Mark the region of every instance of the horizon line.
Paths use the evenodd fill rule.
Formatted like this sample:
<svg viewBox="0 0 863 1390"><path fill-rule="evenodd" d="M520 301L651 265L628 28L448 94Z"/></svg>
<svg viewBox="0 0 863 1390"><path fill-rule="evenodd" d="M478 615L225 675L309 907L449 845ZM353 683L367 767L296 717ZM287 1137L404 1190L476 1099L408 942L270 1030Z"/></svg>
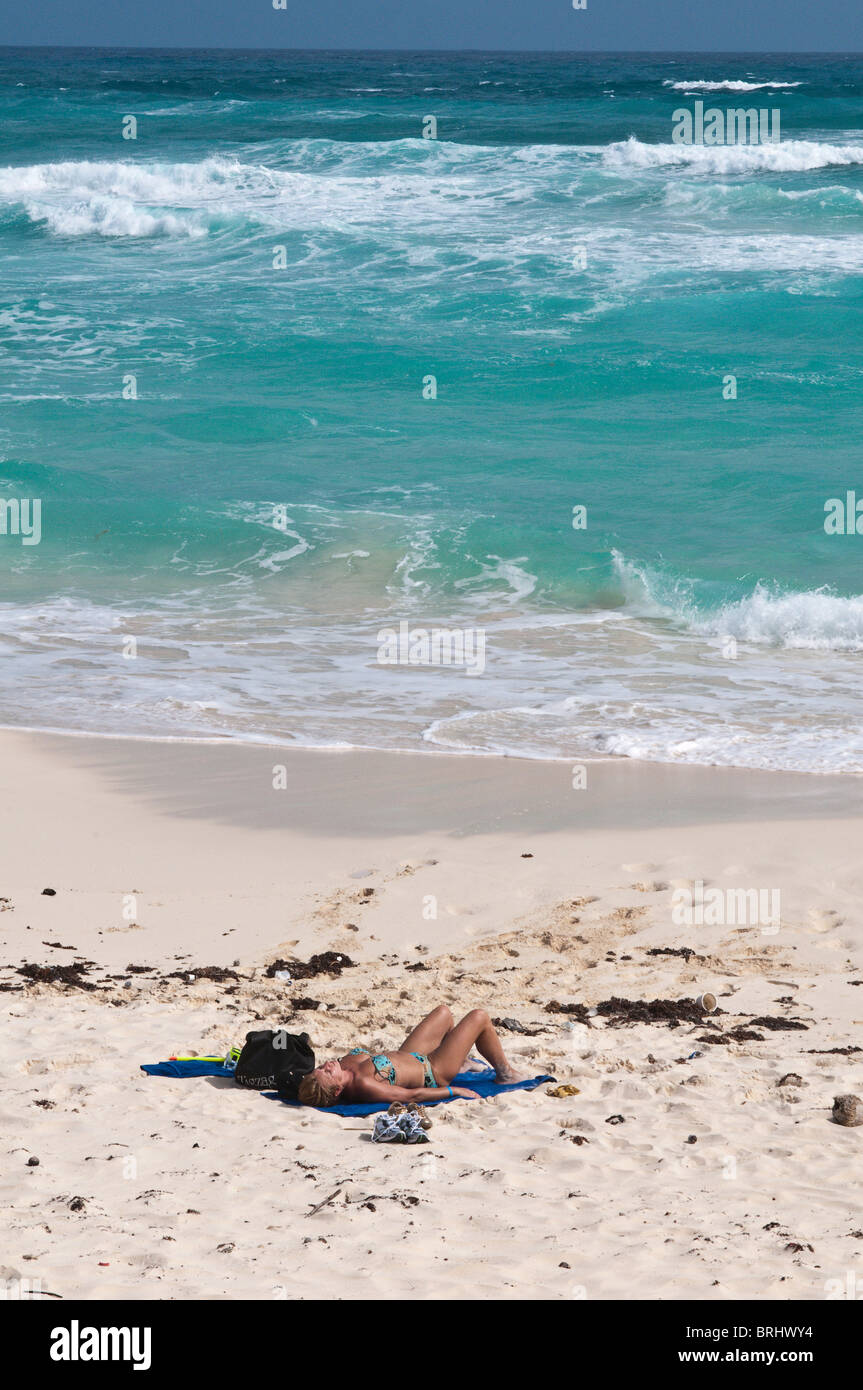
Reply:
<svg viewBox="0 0 863 1390"><path fill-rule="evenodd" d="M275 46L235 47L227 44L166 46L158 45L86 44L54 44L41 43L0 44L0 51L14 51L49 50L67 52L187 53L192 52L357 54L361 53L430 55L455 54L498 55L527 54L582 56L679 56L702 55L729 57L863 57L863 50L851 51L844 49L714 49L688 48L674 49L538 48L420 48L410 47L390 48L368 47L335 48Z"/></svg>

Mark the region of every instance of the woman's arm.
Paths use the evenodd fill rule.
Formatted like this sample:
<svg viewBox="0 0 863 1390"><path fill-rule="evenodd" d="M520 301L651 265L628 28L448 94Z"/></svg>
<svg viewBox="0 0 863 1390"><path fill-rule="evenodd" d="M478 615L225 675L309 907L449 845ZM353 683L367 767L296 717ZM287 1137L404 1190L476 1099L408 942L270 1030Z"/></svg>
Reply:
<svg viewBox="0 0 863 1390"><path fill-rule="evenodd" d="M467 1088L446 1086L442 1087L411 1089L396 1087L388 1088L402 1092L396 1099L406 1099L417 1102L442 1100L453 1097L472 1099L481 1099L477 1093Z"/></svg>
<svg viewBox="0 0 863 1390"><path fill-rule="evenodd" d="M358 1077L356 1082L351 1088L351 1099L359 1103L378 1101L418 1102L444 1100L451 1096L470 1099L480 1099L477 1093L461 1087L408 1088Z"/></svg>

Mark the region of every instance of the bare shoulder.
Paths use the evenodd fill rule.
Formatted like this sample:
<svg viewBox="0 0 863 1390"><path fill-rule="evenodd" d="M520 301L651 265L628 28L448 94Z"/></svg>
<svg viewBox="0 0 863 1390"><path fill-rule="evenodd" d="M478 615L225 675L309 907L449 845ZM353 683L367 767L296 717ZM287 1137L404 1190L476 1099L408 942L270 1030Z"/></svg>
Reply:
<svg viewBox="0 0 863 1390"><path fill-rule="evenodd" d="M360 1073L355 1073L350 1085L351 1101L365 1102L385 1099L391 1088L372 1077L365 1076Z"/></svg>

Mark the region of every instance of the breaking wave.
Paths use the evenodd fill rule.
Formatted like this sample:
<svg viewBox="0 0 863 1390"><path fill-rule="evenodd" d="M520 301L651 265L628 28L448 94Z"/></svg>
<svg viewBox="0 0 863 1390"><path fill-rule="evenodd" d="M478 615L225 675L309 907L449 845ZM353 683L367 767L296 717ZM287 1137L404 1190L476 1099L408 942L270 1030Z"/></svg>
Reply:
<svg viewBox="0 0 863 1390"><path fill-rule="evenodd" d="M736 144L712 146L644 143L631 136L627 141L614 143L606 148L603 154L603 163L613 171L629 168L641 170L681 167L691 171L709 174L740 174L764 172L801 172L837 166L863 166L863 143L842 145L796 140L771 144Z"/></svg>
<svg viewBox="0 0 863 1390"><path fill-rule="evenodd" d="M799 81L775 81L753 82L742 80L704 81L695 80L691 81L673 81L667 78L662 84L676 91L688 91L696 89L704 91L717 91L744 92L765 89L782 89L795 88L803 84Z"/></svg>
<svg viewBox="0 0 863 1390"><path fill-rule="evenodd" d="M614 565L626 598L649 614L671 618L694 634L707 637L731 637L756 644L794 650L863 652L863 595L843 596L824 589L784 592L759 583L750 594L706 609L698 600L695 582L635 564L615 551Z"/></svg>

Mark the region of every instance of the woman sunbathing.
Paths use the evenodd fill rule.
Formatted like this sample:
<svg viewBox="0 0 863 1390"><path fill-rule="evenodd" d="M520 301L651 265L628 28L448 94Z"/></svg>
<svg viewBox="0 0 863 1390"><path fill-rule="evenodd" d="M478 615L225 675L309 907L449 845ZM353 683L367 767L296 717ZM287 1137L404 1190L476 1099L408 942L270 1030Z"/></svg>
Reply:
<svg viewBox="0 0 863 1390"><path fill-rule="evenodd" d="M367 1048L355 1047L346 1056L325 1062L303 1078L297 1091L301 1103L325 1108L339 1101L346 1103L371 1103L379 1101L433 1101L455 1096L468 1099L479 1099L471 1089L451 1085L474 1046L495 1069L497 1081L506 1084L523 1080L509 1064L487 1011L479 1009L472 1010L456 1026L450 1008L442 1004L431 1012L408 1036L399 1050L384 1054L372 1054Z"/></svg>

